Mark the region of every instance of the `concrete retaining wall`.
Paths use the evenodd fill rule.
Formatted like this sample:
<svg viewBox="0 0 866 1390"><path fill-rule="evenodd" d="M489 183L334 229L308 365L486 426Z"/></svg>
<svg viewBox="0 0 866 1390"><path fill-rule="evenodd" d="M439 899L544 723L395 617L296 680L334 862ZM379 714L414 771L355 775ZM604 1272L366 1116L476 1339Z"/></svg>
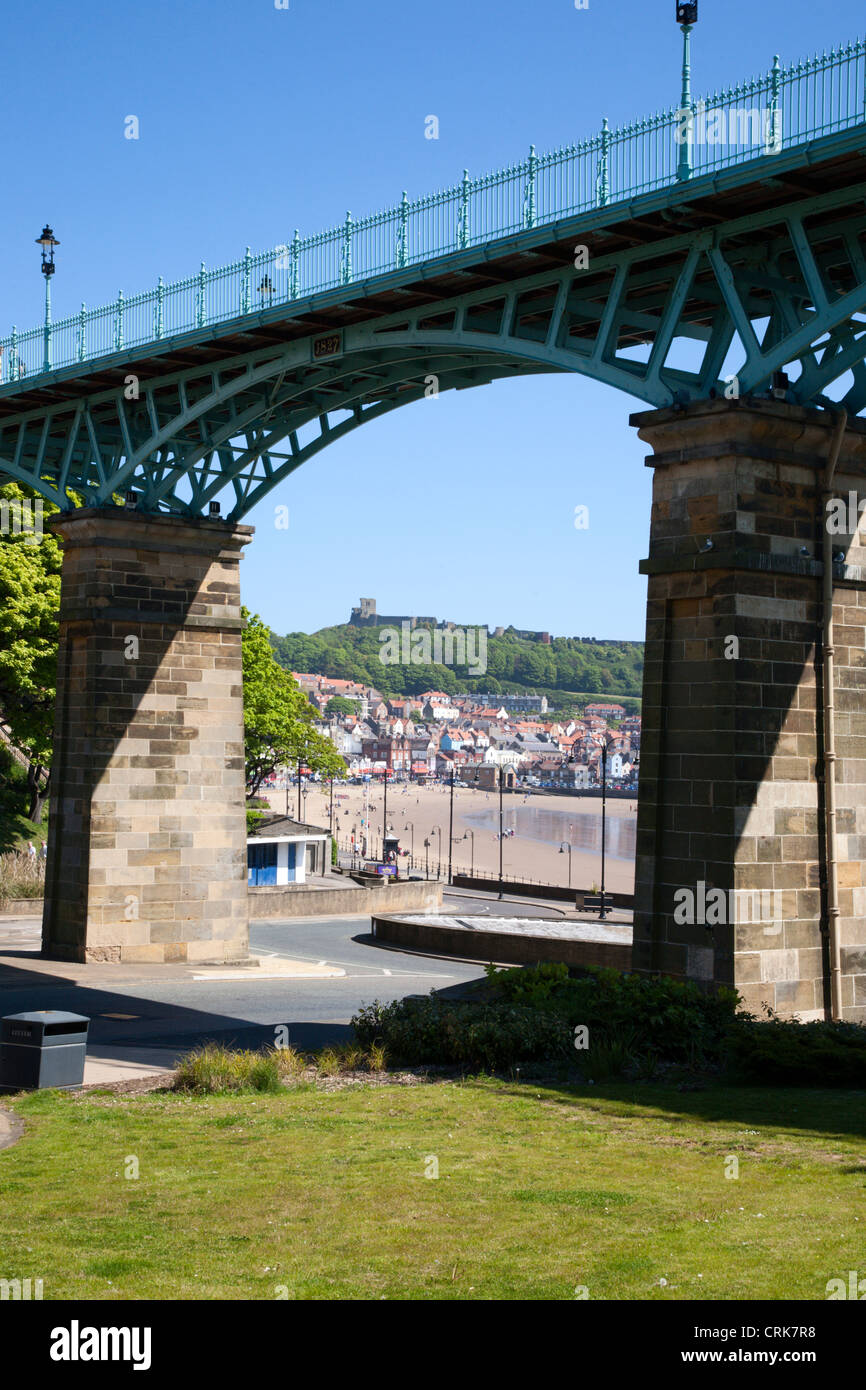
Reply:
<svg viewBox="0 0 866 1390"><path fill-rule="evenodd" d="M442 907L442 885L433 881L394 883L388 886L324 889L258 887L249 889L248 897L250 917L254 919L273 917L296 917L349 914L354 915L371 915L389 910L436 911Z"/></svg>
<svg viewBox="0 0 866 1390"><path fill-rule="evenodd" d="M44 900L40 898L26 898L22 899L9 899L0 901L0 911L5 915L28 916L41 917L43 912Z"/></svg>
<svg viewBox="0 0 866 1390"><path fill-rule="evenodd" d="M259 887L248 889L249 913L254 918L335 915L369 915L387 910L438 911L442 904L442 885L432 881L413 881L372 888L357 887L332 889ZM2 913L10 915L42 917L44 899L16 899L2 904Z"/></svg>
<svg viewBox="0 0 866 1390"><path fill-rule="evenodd" d="M545 961L554 961L580 967L591 965L627 971L631 969L631 946L599 942L555 939L490 932L474 932L458 926L450 927L406 921L390 915L375 915L373 919L373 935L381 941L430 953L507 964L532 964Z"/></svg>
<svg viewBox="0 0 866 1390"><path fill-rule="evenodd" d="M532 884L503 880L503 889L508 895L560 901L566 901L579 908L583 907L585 897L599 897L598 890L594 893L589 889L576 889L550 884ZM463 888L477 888L487 892L499 892L499 879L465 874L453 874L453 886ZM634 904L633 894L615 893L605 890L605 901L608 906L631 909Z"/></svg>

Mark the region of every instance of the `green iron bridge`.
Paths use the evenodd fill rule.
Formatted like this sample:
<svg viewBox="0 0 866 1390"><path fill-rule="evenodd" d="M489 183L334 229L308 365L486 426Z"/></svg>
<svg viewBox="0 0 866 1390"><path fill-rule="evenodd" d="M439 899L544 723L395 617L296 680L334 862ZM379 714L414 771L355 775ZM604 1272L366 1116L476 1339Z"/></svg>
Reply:
<svg viewBox="0 0 866 1390"><path fill-rule="evenodd" d="M238 521L308 458L364 423L436 390L461 389L521 374L559 372L582 373L659 408L720 396L780 393L794 405L828 404L830 390L851 416L866 409L866 40L787 66L776 60L766 74L694 102L686 88L681 106L545 154L535 153L501 172L463 179L453 187L337 226L197 274L59 321L0 339L0 474L29 486L63 510L132 501L142 511L192 516L217 512L228 489L227 519Z"/></svg>

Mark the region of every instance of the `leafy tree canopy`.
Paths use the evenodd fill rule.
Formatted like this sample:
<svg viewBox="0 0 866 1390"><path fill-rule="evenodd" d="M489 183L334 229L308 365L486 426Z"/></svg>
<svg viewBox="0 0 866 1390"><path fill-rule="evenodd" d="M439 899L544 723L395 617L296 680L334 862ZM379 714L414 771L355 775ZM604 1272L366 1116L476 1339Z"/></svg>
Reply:
<svg viewBox="0 0 866 1390"><path fill-rule="evenodd" d="M417 695L432 687L450 693L469 691L500 693L544 693L558 705L557 692L565 696L598 695L635 700L641 695L643 667L643 644L638 642L602 641L592 638L554 638L549 644L518 635L512 628L487 641L487 672L475 675L468 667L425 664L385 664L379 659L384 649L379 637L383 629L339 625L312 634L296 633L271 638L279 663L290 670L315 672L328 677L357 680L380 691L384 695Z"/></svg>
<svg viewBox="0 0 866 1390"><path fill-rule="evenodd" d="M270 631L257 615L251 616L245 608L243 614L248 623L242 638L246 775L248 795L254 795L267 777L280 766L293 764L300 760L313 771L326 777L340 775L345 769L345 764L331 741L313 727L317 712L293 679L276 661L270 638Z"/></svg>
<svg viewBox="0 0 866 1390"><path fill-rule="evenodd" d="M325 708L325 713L329 715L350 715L356 713L358 708L357 704L349 698L337 695L330 698Z"/></svg>
<svg viewBox="0 0 866 1390"><path fill-rule="evenodd" d="M27 781L30 795L29 819L38 821L47 789L52 746L62 551L57 539L44 529L49 515L58 510L15 481L0 486L0 717L9 741L28 761Z"/></svg>

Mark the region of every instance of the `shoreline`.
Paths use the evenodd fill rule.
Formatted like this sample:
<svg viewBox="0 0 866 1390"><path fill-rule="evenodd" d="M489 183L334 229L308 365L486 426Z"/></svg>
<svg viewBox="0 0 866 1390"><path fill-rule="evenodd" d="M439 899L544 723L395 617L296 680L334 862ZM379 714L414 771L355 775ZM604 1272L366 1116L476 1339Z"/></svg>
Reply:
<svg viewBox="0 0 866 1390"><path fill-rule="evenodd" d="M518 832L502 841L503 877L569 886L569 870L572 888L589 890L601 883L601 850L579 843L600 836L601 798L576 795L534 793L526 803L521 792L503 797L503 822L506 828L517 810L537 813L540 824L547 816L551 830L566 815L574 828L545 840ZM438 860L447 873L450 788L438 785L406 787L400 783L388 786L388 831L398 836L402 847L411 850L414 838L414 865L423 869L428 858L432 872ZM489 826L480 827L472 818L480 814L498 818L498 794L469 788L454 788L452 871L498 876L500 843L496 831ZM334 826L341 850L348 847L353 827L358 841L363 832L364 786L334 786ZM625 840L625 826L607 826L605 884L608 891L630 893L634 892L634 857L618 857L612 852L616 842ZM383 786L370 783L369 794L368 859L380 853L383 824ZM327 828L329 824L330 790L312 782L302 806L302 820ZM609 822L629 821L628 831L634 833L637 799L607 800L606 813ZM286 795L285 787L262 792L274 811L285 813ZM289 786L289 808L291 816L297 816L297 786ZM558 846L571 843L571 854Z"/></svg>

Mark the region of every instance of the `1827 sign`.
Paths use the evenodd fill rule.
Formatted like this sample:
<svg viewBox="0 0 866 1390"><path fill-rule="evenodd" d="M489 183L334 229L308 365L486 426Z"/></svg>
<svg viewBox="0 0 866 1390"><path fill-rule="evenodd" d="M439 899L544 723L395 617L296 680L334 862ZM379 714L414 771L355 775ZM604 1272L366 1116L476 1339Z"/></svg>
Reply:
<svg viewBox="0 0 866 1390"><path fill-rule="evenodd" d="M312 352L313 360L317 360L334 356L342 353L342 333L336 332L313 340Z"/></svg>

